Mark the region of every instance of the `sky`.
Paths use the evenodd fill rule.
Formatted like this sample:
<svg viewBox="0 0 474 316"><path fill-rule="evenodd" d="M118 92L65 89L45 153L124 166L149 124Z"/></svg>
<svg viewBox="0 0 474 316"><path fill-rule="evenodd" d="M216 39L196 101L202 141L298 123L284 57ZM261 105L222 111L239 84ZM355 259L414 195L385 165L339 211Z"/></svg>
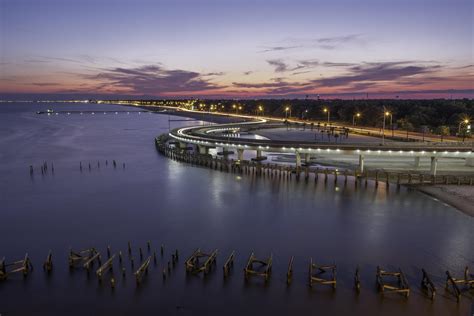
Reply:
<svg viewBox="0 0 474 316"><path fill-rule="evenodd" d="M169 98L308 98L322 97L361 98L429 98L474 97L474 1L467 0L238 0L0 0L0 98L23 98L56 95L63 97L84 96L107 98L118 96Z"/></svg>

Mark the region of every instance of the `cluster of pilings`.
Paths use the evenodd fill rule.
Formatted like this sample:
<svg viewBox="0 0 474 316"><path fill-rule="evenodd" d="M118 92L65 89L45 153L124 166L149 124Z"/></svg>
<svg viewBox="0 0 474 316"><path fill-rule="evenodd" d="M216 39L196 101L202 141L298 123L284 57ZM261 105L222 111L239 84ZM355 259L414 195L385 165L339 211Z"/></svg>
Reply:
<svg viewBox="0 0 474 316"><path fill-rule="evenodd" d="M109 163L114 169L119 168L125 169L125 164L123 161L121 164L115 160L110 160L112 161L107 160L103 161L98 160L93 162L89 161L87 162L79 161L79 169L82 173L85 170L91 171L95 168L99 169L103 166L108 167ZM51 162L49 163L45 161L39 166L39 170L41 171L41 175L46 175L50 171L54 175L54 164ZM29 167L30 176L34 176L36 170L38 169L31 165Z"/></svg>
<svg viewBox="0 0 474 316"><path fill-rule="evenodd" d="M340 180L346 185L349 177L354 181L356 186L365 181L366 186L369 180L374 181L376 187L381 183L385 183L387 188L392 184L399 186L403 184L415 185L416 184L441 184L474 185L474 178L469 176L427 175L422 173L406 172L389 172L382 170L370 170L366 169L363 173L347 169L341 170L334 168L327 168L304 166L298 167L289 165L266 163L257 161L238 159L236 160L223 157L215 157L209 154L205 154L193 151L188 148L181 148L168 143L168 138L162 135L155 139L155 144L158 151L162 154L170 158L175 160L226 172L280 179L294 179L298 180L303 179L307 182L311 177L316 182L321 175L326 183L331 178L337 184Z"/></svg>
<svg viewBox="0 0 474 316"><path fill-rule="evenodd" d="M43 175L49 174L48 173L50 170L51 174L54 174L54 165L51 161L48 166L48 162L44 161L39 167L42 176ZM30 165L29 168L30 175L33 176L35 171L35 167L32 165Z"/></svg>
<svg viewBox="0 0 474 316"><path fill-rule="evenodd" d="M113 252L111 246L107 246L105 254L100 252L95 247L78 250L70 249L67 258L68 265L70 270L84 270L89 278L92 273L96 275L98 282L102 285L108 282L113 289L118 281L116 274L117 264L119 268L118 273L125 280L127 273L127 265L132 270L132 274L136 281L137 286L141 284L148 274L150 265L158 266L158 259L157 250L152 250L151 242L147 241L145 251L141 246L134 250L130 242L128 242L127 251L123 252L121 250ZM13 274L18 272L22 272L25 278L32 269L32 264L27 254L25 259L11 263L6 263L4 257L0 262L0 281L5 280ZM163 281L167 278L178 261L178 250L173 251L169 259L165 259L165 246L161 244L159 251L163 267ZM51 250L50 250L43 264L44 271L49 275L53 270L53 255Z"/></svg>
<svg viewBox="0 0 474 316"><path fill-rule="evenodd" d="M101 167L101 164L99 160L98 160L96 164L93 162L88 162L83 164L81 160L79 163L79 168L81 172L86 168L90 171L95 167L98 169L102 168ZM111 160L111 163L110 163L113 167L115 169L119 167L119 163L115 160ZM104 167L108 167L110 161L106 160L102 163L106 166ZM125 169L125 164L126 163L122 162L122 169Z"/></svg>
<svg viewBox="0 0 474 316"><path fill-rule="evenodd" d="M114 271L118 265L121 278L125 279L127 274L126 266L129 266L138 287L150 273L152 263L161 273L164 282L175 268L179 257L177 249L171 253L171 260L164 258L164 245L160 245L160 255L162 270L158 267L157 251L152 249L150 240L148 240L145 251L141 246L134 250L128 241L126 255L121 251L112 252L111 246L107 246L105 255L95 248L89 248L75 251L70 249L67 259L70 270L82 270L86 272L88 277L93 273L101 285L108 282L113 289L119 280ZM393 271L387 271L378 265L374 276L380 296L399 294L408 299L411 289L404 272L400 269ZM309 258L308 283L309 288L320 287L328 287L335 291L338 281L336 263L326 264L319 264ZM206 276L214 271L217 264L218 250L203 251L198 247L184 262L186 274L198 275L202 273ZM243 268L244 281L249 282L251 277L259 277L263 279L264 284L268 284L272 275L273 255L259 259L252 251ZM459 302L462 293L474 290L474 275L469 272L469 268L465 267L463 275L459 277L453 276L450 271L446 271L445 291L451 295ZM34 269L30 259L26 253L24 259L7 263L4 257L0 262L0 281L12 278L19 273L26 277ZM430 275L425 269L421 269L420 289L426 298L434 300L437 292L437 288ZM230 278L237 252L233 251L226 258L222 266L224 279ZM360 276L360 269L357 265L353 275L353 289L358 295L363 285ZM290 256L285 280L288 287L292 284L294 271L293 269L294 257ZM53 256L50 250L43 265L45 273L50 274L53 269Z"/></svg>

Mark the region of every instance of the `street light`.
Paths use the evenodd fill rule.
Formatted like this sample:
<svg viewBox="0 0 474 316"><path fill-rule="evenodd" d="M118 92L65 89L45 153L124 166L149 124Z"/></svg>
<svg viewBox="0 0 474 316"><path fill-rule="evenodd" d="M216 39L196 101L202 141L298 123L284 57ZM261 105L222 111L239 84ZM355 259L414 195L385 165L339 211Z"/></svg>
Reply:
<svg viewBox="0 0 474 316"><path fill-rule="evenodd" d="M467 119L465 119L459 123L458 135L459 134L461 134L461 125L464 124L466 125L466 131L464 132L463 133L463 142L464 142L466 134L469 129L470 131L470 126L471 128L470 124L469 126L470 120L466 118Z"/></svg>
<svg viewBox="0 0 474 316"><path fill-rule="evenodd" d="M324 108L323 111L325 113L327 113L327 122L329 126L330 120L330 110L328 108Z"/></svg>
<svg viewBox="0 0 474 316"><path fill-rule="evenodd" d="M353 126L355 126L355 119L356 117L359 118L361 117L361 113L355 113L357 114L353 115Z"/></svg>
<svg viewBox="0 0 474 316"><path fill-rule="evenodd" d="M462 120L459 124L458 133L462 132L461 131L461 125L464 124L468 125L469 124L469 120L467 119Z"/></svg>
<svg viewBox="0 0 474 316"><path fill-rule="evenodd" d="M391 127L393 125L392 122L393 116L390 112L386 111L384 112L383 121L383 131L382 140L382 144L384 144L385 140L385 120L387 116L390 116L390 123ZM392 138L393 136L393 128L392 130Z"/></svg>
<svg viewBox="0 0 474 316"><path fill-rule="evenodd" d="M262 105L259 105L258 108L258 112L261 112L263 115L263 110L264 110Z"/></svg>
<svg viewBox="0 0 474 316"><path fill-rule="evenodd" d="M288 105L285 109L285 119L288 119L288 110L289 112L289 116L291 119L291 109Z"/></svg>

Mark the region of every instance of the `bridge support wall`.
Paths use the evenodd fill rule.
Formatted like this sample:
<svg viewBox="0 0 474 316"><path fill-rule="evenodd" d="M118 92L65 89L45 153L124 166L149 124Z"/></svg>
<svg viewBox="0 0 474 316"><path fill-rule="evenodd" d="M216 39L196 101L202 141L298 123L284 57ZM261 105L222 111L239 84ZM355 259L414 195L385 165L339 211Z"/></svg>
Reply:
<svg viewBox="0 0 474 316"><path fill-rule="evenodd" d="M431 161L430 172L431 175L436 176L437 170L438 158L436 157L431 157Z"/></svg>
<svg viewBox="0 0 474 316"><path fill-rule="evenodd" d="M200 154L208 154L209 152L209 148L205 146L200 145L196 146L198 147L198 150Z"/></svg>
<svg viewBox="0 0 474 316"><path fill-rule="evenodd" d="M310 159L311 157L309 153L305 153L304 159L305 157L305 163L308 164L310 163Z"/></svg>
<svg viewBox="0 0 474 316"><path fill-rule="evenodd" d="M360 173L364 172L364 155L359 155L359 172L362 172Z"/></svg>
<svg viewBox="0 0 474 316"><path fill-rule="evenodd" d="M474 167L474 158L466 158L466 162L465 165L468 166Z"/></svg>
<svg viewBox="0 0 474 316"><path fill-rule="evenodd" d="M301 154L297 151L295 152L296 162L296 168L300 168L301 166Z"/></svg>
<svg viewBox="0 0 474 316"><path fill-rule="evenodd" d="M418 156L415 157L414 166L415 168L419 168L420 164L420 157Z"/></svg>
<svg viewBox="0 0 474 316"><path fill-rule="evenodd" d="M243 157L244 149L237 149L238 160L243 160Z"/></svg>

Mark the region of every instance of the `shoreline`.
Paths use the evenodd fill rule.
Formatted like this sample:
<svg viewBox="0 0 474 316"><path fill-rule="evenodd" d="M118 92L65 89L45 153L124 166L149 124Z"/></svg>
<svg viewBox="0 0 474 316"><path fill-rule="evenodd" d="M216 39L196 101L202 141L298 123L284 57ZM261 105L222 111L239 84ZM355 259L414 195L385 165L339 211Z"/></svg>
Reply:
<svg viewBox="0 0 474 316"><path fill-rule="evenodd" d="M429 196L435 198L441 202L449 205L467 215L474 218L474 186L443 185L425 185L415 186L417 185L411 187L416 189L420 192Z"/></svg>

